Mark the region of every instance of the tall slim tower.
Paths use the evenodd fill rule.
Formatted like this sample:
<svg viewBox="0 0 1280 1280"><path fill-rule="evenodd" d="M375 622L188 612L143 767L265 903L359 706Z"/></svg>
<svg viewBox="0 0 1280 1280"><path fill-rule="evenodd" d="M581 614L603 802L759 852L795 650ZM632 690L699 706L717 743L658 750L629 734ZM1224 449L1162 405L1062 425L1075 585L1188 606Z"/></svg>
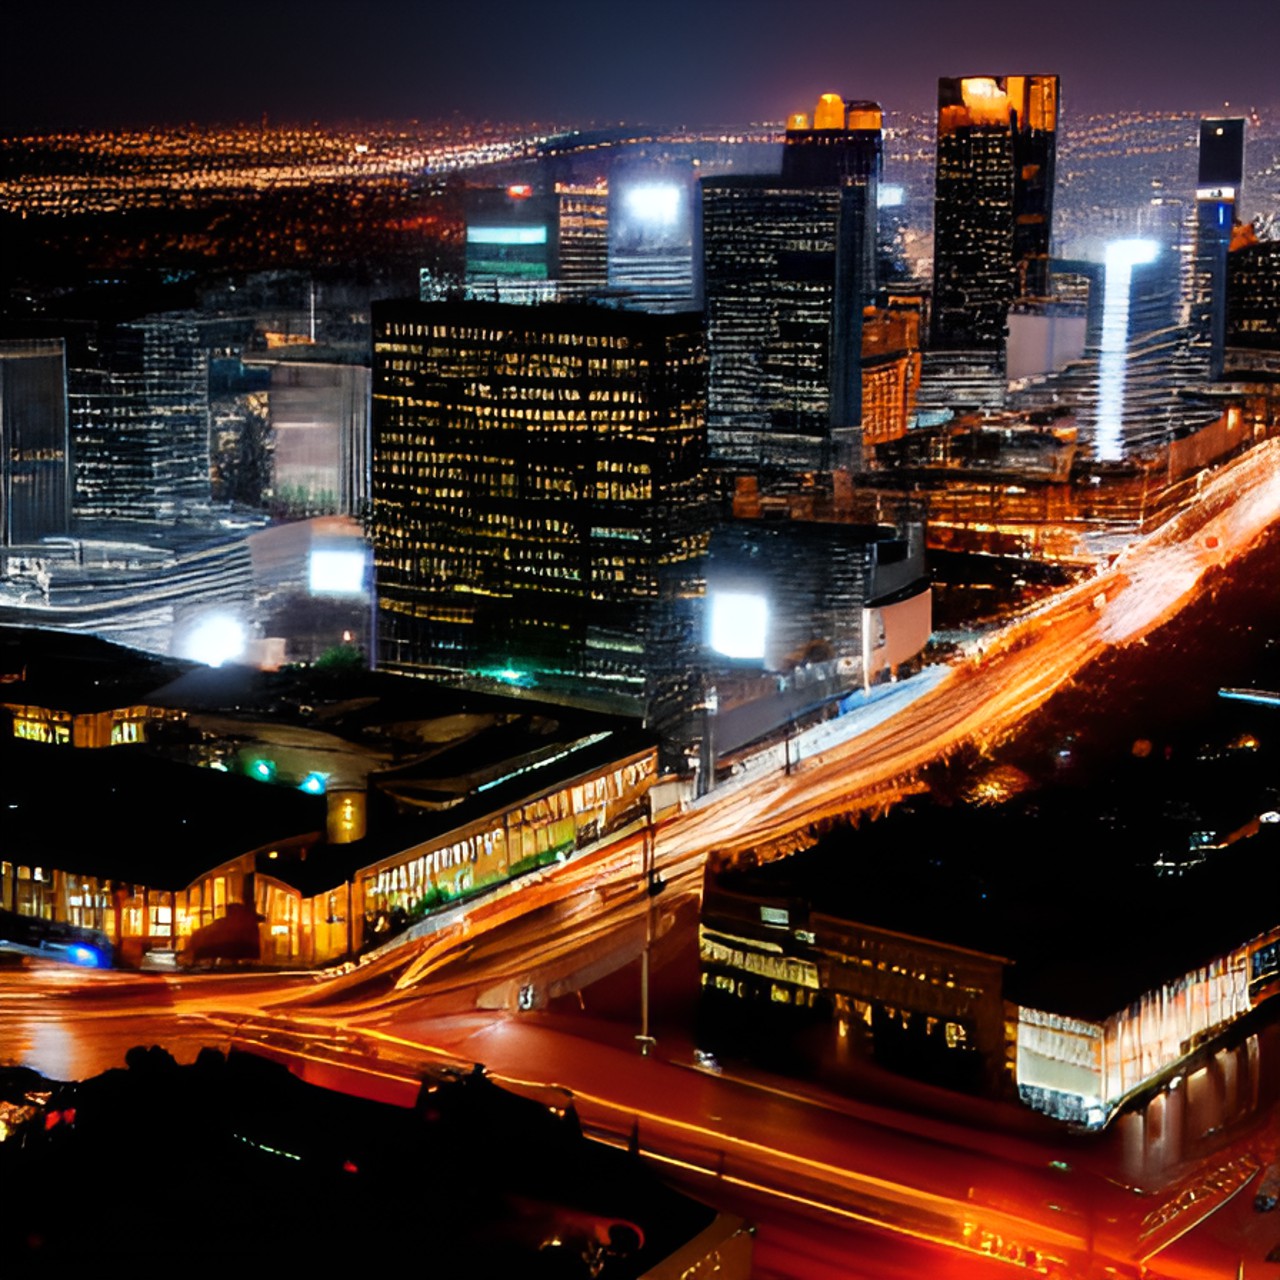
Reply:
<svg viewBox="0 0 1280 1280"><path fill-rule="evenodd" d="M1194 261L1190 305L1190 320L1195 344L1207 355L1209 376L1217 378L1222 373L1226 323L1227 262L1244 173L1244 138L1245 122L1243 118L1205 118L1200 125Z"/></svg>
<svg viewBox="0 0 1280 1280"><path fill-rule="evenodd" d="M1047 297L1059 82L1054 75L948 77L939 80L932 343L936 350L991 352L1003 363L1008 311L1015 300Z"/></svg>
<svg viewBox="0 0 1280 1280"><path fill-rule="evenodd" d="M876 291L876 197L882 162L879 106L822 96L812 118L801 112L789 120L780 176L706 179L702 184L703 252L709 352L708 431L712 454L725 459L803 469L830 467L838 461L844 435L857 429L861 416L861 361L863 312Z"/></svg>

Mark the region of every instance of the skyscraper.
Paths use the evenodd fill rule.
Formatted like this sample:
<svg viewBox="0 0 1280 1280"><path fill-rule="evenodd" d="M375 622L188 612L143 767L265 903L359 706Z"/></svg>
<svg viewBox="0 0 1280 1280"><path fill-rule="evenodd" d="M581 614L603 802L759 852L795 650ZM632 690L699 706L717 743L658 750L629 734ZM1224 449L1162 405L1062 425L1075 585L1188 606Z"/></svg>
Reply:
<svg viewBox="0 0 1280 1280"><path fill-rule="evenodd" d="M0 341L0 546L18 546L67 531L70 517L70 481L65 354L62 340Z"/></svg>
<svg viewBox="0 0 1280 1280"><path fill-rule="evenodd" d="M75 475L74 508L78 518L171 519L185 503L210 499L210 453L208 407L208 359L197 322L186 315L158 315L95 329L69 358L69 394Z"/></svg>
<svg viewBox="0 0 1280 1280"><path fill-rule="evenodd" d="M564 303L530 307L476 302L374 304L373 533L379 609L379 666L402 673L426 675L474 686L502 684L530 690L539 697L635 715L662 727L677 719L688 702L707 531L703 486L705 454L705 348L699 315L655 315Z"/></svg>
<svg viewBox="0 0 1280 1280"><path fill-rule="evenodd" d="M789 123L779 177L717 178L702 182L703 247L709 354L708 430L712 454L728 460L805 469L835 466L861 418L862 313L874 295L876 262L876 197L881 166L880 109L873 103L845 104L837 95L823 95L812 118L798 113Z"/></svg>
<svg viewBox="0 0 1280 1280"><path fill-rule="evenodd" d="M1222 371L1226 321L1227 259L1244 175L1244 138L1245 122L1243 118L1205 118L1200 123L1195 239L1190 309L1193 342L1207 357L1209 376L1218 377Z"/></svg>
<svg viewBox="0 0 1280 1280"><path fill-rule="evenodd" d="M1002 77L983 76L939 79L932 341L935 350L990 352L1002 372L1007 314L1015 299L1043 298L1049 295L1048 269L1055 163L1058 78L1049 74Z"/></svg>

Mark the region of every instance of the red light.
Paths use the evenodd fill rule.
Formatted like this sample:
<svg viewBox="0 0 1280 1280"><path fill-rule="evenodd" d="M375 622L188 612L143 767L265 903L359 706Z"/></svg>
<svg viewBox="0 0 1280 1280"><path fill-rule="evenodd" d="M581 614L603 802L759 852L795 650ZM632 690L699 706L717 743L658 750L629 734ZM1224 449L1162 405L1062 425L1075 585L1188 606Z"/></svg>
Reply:
<svg viewBox="0 0 1280 1280"><path fill-rule="evenodd" d="M358 1173L358 1167L356 1163L349 1159L343 1161L342 1168L344 1172L353 1173Z"/></svg>
<svg viewBox="0 0 1280 1280"><path fill-rule="evenodd" d="M507 194L510 199L523 199L531 197L533 193L533 189L531 185L527 184L513 184L507 187Z"/></svg>

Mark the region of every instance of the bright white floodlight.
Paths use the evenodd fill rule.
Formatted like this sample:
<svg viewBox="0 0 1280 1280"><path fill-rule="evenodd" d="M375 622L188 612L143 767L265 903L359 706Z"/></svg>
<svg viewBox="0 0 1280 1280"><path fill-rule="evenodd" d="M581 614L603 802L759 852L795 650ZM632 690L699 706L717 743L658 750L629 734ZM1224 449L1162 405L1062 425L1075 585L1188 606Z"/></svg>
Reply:
<svg viewBox="0 0 1280 1280"><path fill-rule="evenodd" d="M201 619L188 634L183 645L183 656L212 667L218 667L243 655L246 643L245 627L234 617L224 614L212 614Z"/></svg>
<svg viewBox="0 0 1280 1280"><path fill-rule="evenodd" d="M1100 461L1118 461L1124 457L1123 432L1123 401L1126 376L1125 356L1128 343L1133 267L1152 263L1161 251L1159 242L1148 239L1125 239L1112 242L1106 247L1103 315L1098 372L1099 383L1095 453Z"/></svg>
<svg viewBox="0 0 1280 1280"><path fill-rule="evenodd" d="M363 592L364 586L366 554L362 549L312 549L309 556L309 585L312 595L358 595Z"/></svg>
<svg viewBox="0 0 1280 1280"><path fill-rule="evenodd" d="M710 621L709 644L712 649L728 658L761 660L764 656L768 619L768 606L765 597L753 594L729 592L714 592L710 599Z"/></svg>
<svg viewBox="0 0 1280 1280"><path fill-rule="evenodd" d="M625 202L628 213L639 222L655 227L675 225L679 217L682 193L678 185L651 183L633 186L626 192Z"/></svg>

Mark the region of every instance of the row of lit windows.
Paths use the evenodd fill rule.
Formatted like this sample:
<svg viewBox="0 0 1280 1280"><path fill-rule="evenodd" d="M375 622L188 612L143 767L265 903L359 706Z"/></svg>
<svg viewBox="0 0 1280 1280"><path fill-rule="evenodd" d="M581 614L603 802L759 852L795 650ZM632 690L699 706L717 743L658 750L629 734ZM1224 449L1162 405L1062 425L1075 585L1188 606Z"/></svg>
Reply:
<svg viewBox="0 0 1280 1280"><path fill-rule="evenodd" d="M431 325L409 322L389 322L376 342L379 346L389 338L429 339L442 344L437 350L450 357L465 343L484 344L483 349L491 349L509 338L525 345L535 338L542 347L562 346L629 350L635 345L629 336L567 333L531 333L526 330L508 330L462 324L456 325L437 324Z"/></svg>

